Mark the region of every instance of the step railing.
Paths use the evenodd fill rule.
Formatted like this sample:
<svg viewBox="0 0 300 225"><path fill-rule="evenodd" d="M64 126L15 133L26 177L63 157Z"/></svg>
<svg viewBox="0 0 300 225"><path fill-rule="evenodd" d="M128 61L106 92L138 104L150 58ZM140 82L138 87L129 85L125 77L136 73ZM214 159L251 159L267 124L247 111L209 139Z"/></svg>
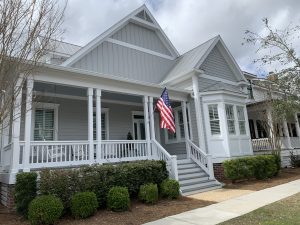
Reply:
<svg viewBox="0 0 300 225"><path fill-rule="evenodd" d="M162 160L166 162L167 169L169 173L169 176L173 179L178 180L178 176L177 161L177 156L175 155L170 155L156 140L152 140L152 151L153 157L159 160Z"/></svg>
<svg viewBox="0 0 300 225"><path fill-rule="evenodd" d="M189 151L188 154L192 160L196 163L208 174L210 179L214 179L214 173L212 160L212 156L204 152L196 145L190 140L187 140L188 150Z"/></svg>

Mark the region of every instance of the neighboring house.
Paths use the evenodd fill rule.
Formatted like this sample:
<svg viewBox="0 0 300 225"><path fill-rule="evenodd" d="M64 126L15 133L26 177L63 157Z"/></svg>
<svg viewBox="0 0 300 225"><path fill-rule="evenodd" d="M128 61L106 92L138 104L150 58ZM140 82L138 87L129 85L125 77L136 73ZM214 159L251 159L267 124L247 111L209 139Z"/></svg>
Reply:
<svg viewBox="0 0 300 225"><path fill-rule="evenodd" d="M264 154L269 153L272 149L269 139L272 132L276 132L276 135L279 139L282 151L282 166L290 166L290 161L289 156L291 150L296 154L300 154L300 127L299 123L300 115L297 111L293 118L288 118L280 122L281 123L272 124L272 104L267 103L272 99L284 99L285 93L278 88L278 86L269 80L258 78L257 76L250 73L244 72L245 77L249 81L250 85L248 88L248 96L247 107L250 132L254 154ZM269 124L266 127L265 123Z"/></svg>
<svg viewBox="0 0 300 225"><path fill-rule="evenodd" d="M2 131L1 146L1 201L6 205L17 173L21 171L39 170L43 168L63 168L98 163L115 163L126 161L153 159L165 160L172 178L179 180L182 193L187 194L220 187L220 183L214 179L220 175L223 160L246 155L253 155L246 104L248 96L248 82L220 36L215 37L187 52L180 55L165 34L147 8L143 5L83 47L62 42L54 41L57 50L48 53L43 59L44 65L28 79L22 95L16 96L17 101L27 102L21 107L14 107L12 114L22 116L12 121L11 126ZM159 127L159 116L155 110L155 104L164 87L168 87L171 103L174 111L177 133L172 135ZM134 140L127 140L127 136L130 131Z"/></svg>

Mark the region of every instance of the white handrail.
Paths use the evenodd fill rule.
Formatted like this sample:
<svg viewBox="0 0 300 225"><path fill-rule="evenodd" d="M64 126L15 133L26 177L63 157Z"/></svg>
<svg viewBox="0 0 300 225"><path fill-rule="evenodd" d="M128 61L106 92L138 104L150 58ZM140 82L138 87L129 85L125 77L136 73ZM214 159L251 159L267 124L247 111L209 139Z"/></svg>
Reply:
<svg viewBox="0 0 300 225"><path fill-rule="evenodd" d="M214 179L214 173L212 160L212 156L208 154L207 154L203 151L195 144L190 140L188 139L185 141L187 141L189 148L188 147L189 154L192 160L196 163L208 174L210 179Z"/></svg>
<svg viewBox="0 0 300 225"><path fill-rule="evenodd" d="M156 140L152 140L152 153L156 159L162 160L166 162L167 170L169 171L170 177L176 180L178 180L178 176L177 161L177 156L175 155L170 155Z"/></svg>

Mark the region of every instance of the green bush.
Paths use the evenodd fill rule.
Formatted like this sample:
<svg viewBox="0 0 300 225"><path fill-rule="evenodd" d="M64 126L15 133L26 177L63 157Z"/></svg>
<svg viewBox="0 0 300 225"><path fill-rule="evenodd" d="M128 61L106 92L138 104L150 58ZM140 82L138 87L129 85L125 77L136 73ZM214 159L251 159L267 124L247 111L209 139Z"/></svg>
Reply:
<svg viewBox="0 0 300 225"><path fill-rule="evenodd" d="M180 193L180 189L178 181L171 179L167 179L163 181L160 186L160 189L162 197L167 197L169 199L175 199L179 197Z"/></svg>
<svg viewBox="0 0 300 225"><path fill-rule="evenodd" d="M130 205L130 201L128 189L125 187L119 187L117 186L110 189L107 196L107 205L110 210L115 211L121 212L120 211L127 211Z"/></svg>
<svg viewBox="0 0 300 225"><path fill-rule="evenodd" d="M294 151L290 151L290 158L291 166L294 167L300 167L300 155L296 155L292 152Z"/></svg>
<svg viewBox="0 0 300 225"><path fill-rule="evenodd" d="M28 212L28 207L31 201L36 197L37 189L37 174L32 172L20 173L16 175L16 180L14 196L16 207L17 212L21 214L26 217Z"/></svg>
<svg viewBox="0 0 300 225"><path fill-rule="evenodd" d="M63 205L62 201L58 198L54 196L50 195L44 195L36 197L31 203L30 202L28 213L28 218L31 224L34 225L38 225L42 224L49 225L53 224L57 222L61 216L63 211Z"/></svg>
<svg viewBox="0 0 300 225"><path fill-rule="evenodd" d="M66 208L70 206L71 197L77 192L84 192L88 191L96 194L98 202L100 206L106 206L106 199L108 191L115 186L120 186L127 187L129 192L130 196L135 197L137 196L141 185L149 183L159 184L168 177L168 173L166 169L166 165L164 161L153 161L147 160L145 161L127 163L121 163L115 166L113 165L104 165L88 166L75 170L45 170L41 172L40 188L41 194L52 194L62 199Z"/></svg>
<svg viewBox="0 0 300 225"><path fill-rule="evenodd" d="M98 205L96 194L92 192L78 192L80 193L76 193L72 198L71 203L71 211L72 215L76 218L86 218L92 215L96 212Z"/></svg>
<svg viewBox="0 0 300 225"><path fill-rule="evenodd" d="M233 181L244 179L249 179L253 178L260 179L272 178L272 177L277 175L280 169L278 157L274 155L258 155L260 156L246 157L236 159L228 160L223 163L225 177Z"/></svg>
<svg viewBox="0 0 300 225"><path fill-rule="evenodd" d="M157 184L145 184L140 186L139 195L138 194L139 200L140 200L144 202L149 204L153 204L157 202L158 200L158 189Z"/></svg>

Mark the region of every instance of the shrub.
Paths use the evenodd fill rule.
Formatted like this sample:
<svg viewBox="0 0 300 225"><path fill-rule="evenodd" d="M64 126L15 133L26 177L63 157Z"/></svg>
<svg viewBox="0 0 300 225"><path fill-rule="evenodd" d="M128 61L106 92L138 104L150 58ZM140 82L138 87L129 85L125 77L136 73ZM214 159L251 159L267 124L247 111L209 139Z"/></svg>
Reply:
<svg viewBox="0 0 300 225"><path fill-rule="evenodd" d="M296 155L292 152L294 151L290 151L290 158L291 166L294 167L300 167L300 155Z"/></svg>
<svg viewBox="0 0 300 225"><path fill-rule="evenodd" d="M110 189L107 196L107 207L113 211L124 211L128 209L130 205L130 200L128 190L126 187L119 187L117 186Z"/></svg>
<svg viewBox="0 0 300 225"><path fill-rule="evenodd" d="M45 170L41 172L40 190L42 194L52 194L62 199L64 203L65 208L69 208L71 197L77 192L84 192L88 191L96 194L98 202L100 206L106 206L106 199L108 191L115 186L120 186L127 187L130 195L134 197L138 195L140 186L149 183L159 184L168 177L168 173L166 167L165 161L153 161L147 160L145 161L127 163L122 163L115 166L113 165L104 165L88 166L75 170Z"/></svg>
<svg viewBox="0 0 300 225"><path fill-rule="evenodd" d="M79 192L81 193L77 193L72 197L71 204L71 211L72 215L76 218L86 218L92 215L96 212L98 205L96 194L92 192Z"/></svg>
<svg viewBox="0 0 300 225"><path fill-rule="evenodd" d="M157 184L145 184L140 186L139 195L138 194L139 200L140 200L144 202L149 204L153 204L157 202L158 200L158 189Z"/></svg>
<svg viewBox="0 0 300 225"><path fill-rule="evenodd" d="M170 179L167 179L163 181L160 186L160 189L162 197L167 197L169 199L175 199L179 197L180 193L180 189L178 181Z"/></svg>
<svg viewBox="0 0 300 225"><path fill-rule="evenodd" d="M31 203L30 202L28 213L28 218L31 224L34 225L38 225L42 224L49 225L53 224L57 222L61 216L63 211L63 206L62 201L58 198L54 196L50 195L44 195L36 197Z"/></svg>
<svg viewBox="0 0 300 225"><path fill-rule="evenodd" d="M224 169L224 173L225 177L233 181L244 179L248 179L252 178L261 179L271 178L276 175L277 175L280 168L278 164L278 157L274 155L261 155L259 156L249 157L245 157L236 159L228 160L223 163Z"/></svg>
<svg viewBox="0 0 300 225"><path fill-rule="evenodd" d="M14 196L16 205L16 208L17 212L27 217L28 209L28 207L31 201L36 197L37 187L37 174L32 172L20 173L16 175L16 180Z"/></svg>

